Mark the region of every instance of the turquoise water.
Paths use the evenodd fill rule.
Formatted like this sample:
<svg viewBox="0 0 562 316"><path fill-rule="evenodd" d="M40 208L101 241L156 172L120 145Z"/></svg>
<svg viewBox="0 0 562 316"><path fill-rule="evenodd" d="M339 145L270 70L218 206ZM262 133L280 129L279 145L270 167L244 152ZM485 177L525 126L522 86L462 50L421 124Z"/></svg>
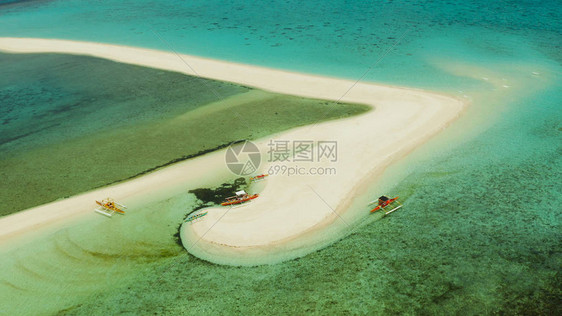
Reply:
<svg viewBox="0 0 562 316"><path fill-rule="evenodd" d="M365 79L425 87L439 86L445 88L468 83L458 78L449 76L427 63L428 59L499 60L503 61L540 58L542 53L559 62L560 56L561 3L557 1L506 1L490 4L484 1L451 1L446 4L432 1L385 1L373 3L358 1L282 1L264 1L248 3L241 1L88 1L70 0L66 1L29 1L19 5L5 5L0 14L0 36L17 36L59 38L105 42L170 50L170 48L186 53L300 71L355 78L359 77L400 39L400 43L393 49L374 67Z"/></svg>
<svg viewBox="0 0 562 316"><path fill-rule="evenodd" d="M324 249L296 260L272 266L237 268L212 265L175 250L172 237L162 245L146 245L154 253L167 248L165 255L131 268L118 286L111 290L93 289L78 302L59 304L70 314L113 313L119 312L140 313L326 313L495 314L560 314L562 247L561 221L562 187L562 83L561 79L562 5L560 1L505 1L493 3L482 1L386 1L375 4L345 1L272 2L247 3L240 1L141 1L31 1L0 6L0 36L19 36L61 38L114 43L178 51L198 55L333 76L358 78L371 68L365 80L439 90L473 100L465 116L435 140L388 170L376 190L403 195L405 209L381 220L367 219L354 233ZM153 230L175 225L172 219L154 222ZM127 242L135 246L135 237Z"/></svg>

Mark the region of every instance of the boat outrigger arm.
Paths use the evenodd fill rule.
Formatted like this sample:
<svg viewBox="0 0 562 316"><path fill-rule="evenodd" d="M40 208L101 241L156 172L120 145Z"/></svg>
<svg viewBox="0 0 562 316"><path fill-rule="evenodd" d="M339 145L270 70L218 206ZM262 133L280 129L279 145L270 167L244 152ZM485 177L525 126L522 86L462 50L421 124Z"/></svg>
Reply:
<svg viewBox="0 0 562 316"><path fill-rule="evenodd" d="M383 195L378 200L372 201L368 204L370 205L375 203L379 204L369 212L373 213L380 210L381 210L385 211L385 215L389 214L399 209L403 206L398 200L398 196L392 199L388 197Z"/></svg>

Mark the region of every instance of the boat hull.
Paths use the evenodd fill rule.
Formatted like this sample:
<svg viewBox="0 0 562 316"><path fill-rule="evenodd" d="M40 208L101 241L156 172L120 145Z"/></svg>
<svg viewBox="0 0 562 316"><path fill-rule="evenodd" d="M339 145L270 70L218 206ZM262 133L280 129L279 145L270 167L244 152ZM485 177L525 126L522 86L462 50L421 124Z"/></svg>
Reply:
<svg viewBox="0 0 562 316"><path fill-rule="evenodd" d="M258 197L258 194L254 194L245 198L237 200L229 201L221 203L222 206L226 206L240 204L247 202L254 199Z"/></svg>
<svg viewBox="0 0 562 316"><path fill-rule="evenodd" d="M394 198L390 199L384 203L377 206L370 211L370 213L373 213L383 209L388 206L397 201L398 200L398 196ZM401 204L400 206L386 213L387 214L392 212L396 210L401 207L403 206Z"/></svg>

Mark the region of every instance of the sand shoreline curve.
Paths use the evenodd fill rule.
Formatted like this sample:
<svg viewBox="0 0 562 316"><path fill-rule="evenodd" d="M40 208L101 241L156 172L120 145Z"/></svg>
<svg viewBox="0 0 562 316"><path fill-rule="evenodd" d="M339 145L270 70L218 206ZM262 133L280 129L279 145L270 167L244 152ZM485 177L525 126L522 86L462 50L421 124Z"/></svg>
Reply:
<svg viewBox="0 0 562 316"><path fill-rule="evenodd" d="M263 153L268 151L268 141L274 140L294 142L301 141L332 141L337 143L338 161L319 161L305 168L336 168L336 175L270 176L258 199L241 209L213 208L202 221L182 226L182 241L189 252L211 262L239 265L273 263L303 255L328 242L320 234L323 229L338 222L351 202L352 194L363 189L383 167L412 150L446 127L459 116L467 104L455 98L425 91L289 72L186 55L140 48L96 43L46 39L0 38L0 51L18 53L61 53L93 56L130 64L184 73L210 79L231 82L273 92L313 98L372 105L376 110L354 117L297 128L255 142ZM6 242L14 235L23 234L44 222L63 222L65 217L75 214L90 212L92 198L111 193L115 198L135 200L152 191L176 190L187 183L199 185L228 174L221 151L213 153L174 165L136 179L23 211L0 219L0 243ZM262 171L267 172L276 162L263 158ZM302 167L297 162L285 163L286 168Z"/></svg>

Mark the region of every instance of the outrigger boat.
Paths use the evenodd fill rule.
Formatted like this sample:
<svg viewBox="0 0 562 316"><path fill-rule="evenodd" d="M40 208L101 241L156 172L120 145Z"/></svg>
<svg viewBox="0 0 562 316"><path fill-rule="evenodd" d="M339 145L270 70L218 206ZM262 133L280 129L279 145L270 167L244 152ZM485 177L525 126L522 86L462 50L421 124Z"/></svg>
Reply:
<svg viewBox="0 0 562 316"><path fill-rule="evenodd" d="M370 202L369 205L376 203L378 203L378 205L369 212L373 213L381 210L385 211L385 215L389 214L399 209L403 206L398 200L399 197L391 198L388 197L383 195L377 200Z"/></svg>
<svg viewBox="0 0 562 316"><path fill-rule="evenodd" d="M251 177L249 178L250 182L254 182L258 181L263 180L268 176L270 175L268 174L262 174L257 176Z"/></svg>
<svg viewBox="0 0 562 316"><path fill-rule="evenodd" d="M96 201L96 203L100 206L94 210L96 212L109 217L113 216L113 214L117 213L121 214L125 214L125 213L124 209L128 208L125 205L118 203L111 198L108 198L101 201Z"/></svg>
<svg viewBox="0 0 562 316"><path fill-rule="evenodd" d="M185 223L193 223L197 220L202 218L203 217L209 213L207 212L202 212L190 216L186 218Z"/></svg>
<svg viewBox="0 0 562 316"><path fill-rule="evenodd" d="M235 205L242 204L246 202L250 201L258 197L260 195L256 194L251 195L242 190L237 192L236 191L236 195L231 197L226 198L226 201L220 204L223 206Z"/></svg>

